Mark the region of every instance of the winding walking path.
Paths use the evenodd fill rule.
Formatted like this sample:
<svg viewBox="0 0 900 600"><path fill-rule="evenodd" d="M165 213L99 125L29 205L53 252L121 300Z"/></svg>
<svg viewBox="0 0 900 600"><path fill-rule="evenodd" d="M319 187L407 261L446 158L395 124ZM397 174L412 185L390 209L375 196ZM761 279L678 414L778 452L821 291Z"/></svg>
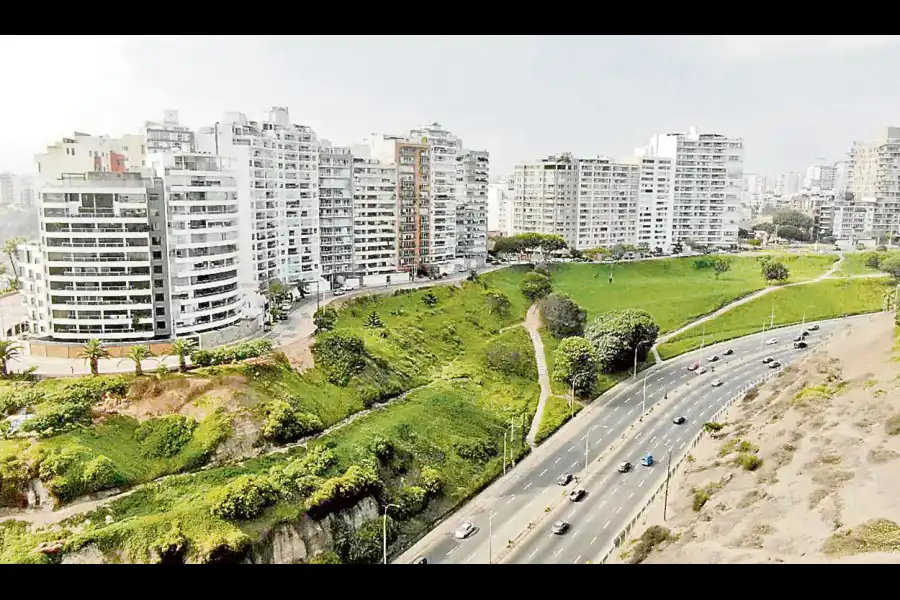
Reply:
<svg viewBox="0 0 900 600"><path fill-rule="evenodd" d="M534 441L540 426L546 402L552 393L551 385L548 373L545 353L539 331L540 323L540 315L537 304L533 304L528 310L524 324L531 338L534 350L538 372L540 387L540 397L526 440L530 446L534 447Z"/></svg>

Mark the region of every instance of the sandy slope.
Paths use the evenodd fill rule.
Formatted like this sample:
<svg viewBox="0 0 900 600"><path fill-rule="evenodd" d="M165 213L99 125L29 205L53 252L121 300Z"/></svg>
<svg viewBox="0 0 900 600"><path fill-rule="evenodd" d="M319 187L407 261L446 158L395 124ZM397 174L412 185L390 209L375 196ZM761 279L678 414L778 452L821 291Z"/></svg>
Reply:
<svg viewBox="0 0 900 600"><path fill-rule="evenodd" d="M692 451L692 457L672 479L667 523L663 521L661 499L629 535L627 547L650 525L666 525L677 539L661 544L644 563L786 563L861 562L900 563L900 528L876 534L861 525L873 519L888 519L900 524L900 434L888 435L887 420L895 415L900 422L900 363L893 361L893 314L862 320L835 333L830 341L762 388L756 398L735 404L718 439L707 438ZM742 440L752 443L763 463L754 473L733 464L737 453L724 453ZM693 510L694 490L712 485L708 500L697 513ZM891 552L857 552L861 538ZM831 544L838 552L826 552L826 545Z"/></svg>

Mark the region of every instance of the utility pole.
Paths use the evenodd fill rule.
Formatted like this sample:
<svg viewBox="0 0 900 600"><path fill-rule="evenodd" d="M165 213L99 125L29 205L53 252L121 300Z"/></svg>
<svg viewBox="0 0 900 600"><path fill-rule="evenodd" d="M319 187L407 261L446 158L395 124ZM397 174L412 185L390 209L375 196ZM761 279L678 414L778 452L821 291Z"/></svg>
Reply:
<svg viewBox="0 0 900 600"><path fill-rule="evenodd" d="M648 339L643 341L641 341L636 345L635 349L634 358L634 363L633 378L636 378L637 368L637 356L639 347L644 344L649 343Z"/></svg>
<svg viewBox="0 0 900 600"><path fill-rule="evenodd" d="M507 465L507 434L504 430L503 445L503 474L505 477Z"/></svg>
<svg viewBox="0 0 900 600"><path fill-rule="evenodd" d="M488 564L492 564L492 518L493 514L492 507L489 507L489 529L488 552Z"/></svg>
<svg viewBox="0 0 900 600"><path fill-rule="evenodd" d="M774 307L774 299L773 297L771 305L770 324L770 328L774 327L775 308Z"/></svg>
<svg viewBox="0 0 900 600"><path fill-rule="evenodd" d="M646 392L646 388L647 376L650 375L648 371L643 379L643 389L642 406L642 410L641 412L642 416L645 412Z"/></svg>
<svg viewBox="0 0 900 600"><path fill-rule="evenodd" d="M588 428L585 439L585 479L588 475L589 461L589 440L590 428Z"/></svg>
<svg viewBox="0 0 900 600"><path fill-rule="evenodd" d="M700 350L704 349L705 343L705 323L702 327L702 331L701 340Z"/></svg>
<svg viewBox="0 0 900 600"><path fill-rule="evenodd" d="M320 296L319 285L319 281L317 278L316 283L316 301L317 311L320 307Z"/></svg>
<svg viewBox="0 0 900 600"><path fill-rule="evenodd" d="M401 508L395 504L389 504L385 506L383 518L383 564L387 564L387 515L389 508L393 507L396 508Z"/></svg>
<svg viewBox="0 0 900 600"><path fill-rule="evenodd" d="M671 450L668 451L667 468L666 485L665 489L664 500L664 520L666 520L667 514L667 501L669 488L669 484L671 475Z"/></svg>

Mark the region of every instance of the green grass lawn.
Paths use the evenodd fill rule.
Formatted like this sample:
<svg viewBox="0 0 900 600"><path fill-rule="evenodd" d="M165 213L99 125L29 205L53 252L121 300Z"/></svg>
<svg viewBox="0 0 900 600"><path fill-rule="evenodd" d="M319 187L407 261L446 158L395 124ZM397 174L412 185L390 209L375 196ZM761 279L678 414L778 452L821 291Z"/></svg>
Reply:
<svg viewBox="0 0 900 600"><path fill-rule="evenodd" d="M807 321L879 311L882 306L883 294L894 289L894 284L882 279L838 279L813 283L776 290L757 299L742 305L706 323L705 330L705 343L710 344L760 332L764 323L768 324L774 300L775 325L787 325L801 322L805 311ZM701 347L702 327L694 327L657 348L661 357L667 359Z"/></svg>
<svg viewBox="0 0 900 600"><path fill-rule="evenodd" d="M554 289L567 293L588 312L589 318L609 310L636 308L648 311L660 327L662 332L672 331L737 299L765 287L765 283L761 276L758 259L754 257L732 257L732 269L717 279L711 270L699 270L694 265L695 258L684 258L627 263L613 267L613 284L608 283L609 265L570 263L556 266L553 275ZM791 276L787 283L807 281L827 272L836 257L825 255L797 255L785 254L776 256L787 265Z"/></svg>
<svg viewBox="0 0 900 600"><path fill-rule="evenodd" d="M558 396L554 395L549 397L545 405L544 413L538 430L535 437L535 443L540 444L575 415L583 409L582 405L576 402L574 406L574 413L571 407L567 396Z"/></svg>
<svg viewBox="0 0 900 600"><path fill-rule="evenodd" d="M879 273L880 271L865 265L865 261L871 251L864 252L853 252L844 254L845 258L840 268L835 274L835 276L847 276L868 274ZM885 255L888 253L881 253L880 254Z"/></svg>

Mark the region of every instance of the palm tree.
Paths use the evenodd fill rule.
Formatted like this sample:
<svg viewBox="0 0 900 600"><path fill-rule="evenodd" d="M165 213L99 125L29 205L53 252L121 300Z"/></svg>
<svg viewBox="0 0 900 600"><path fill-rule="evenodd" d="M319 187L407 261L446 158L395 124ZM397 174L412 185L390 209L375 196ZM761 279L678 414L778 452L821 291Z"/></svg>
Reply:
<svg viewBox="0 0 900 600"><path fill-rule="evenodd" d="M141 363L143 360L155 356L146 346L140 345L135 345L130 347L128 351L125 354L123 360L131 360L135 365L135 376L142 376L143 372ZM121 364L122 360L118 362Z"/></svg>
<svg viewBox="0 0 900 600"><path fill-rule="evenodd" d="M84 350L79 356L90 363L90 367L92 375L99 375L99 359L109 357L109 353L106 349L102 347L102 343L97 339L90 339L84 346Z"/></svg>
<svg viewBox="0 0 900 600"><path fill-rule="evenodd" d="M17 246L26 242L25 237L14 237L5 241L2 250L9 258L10 263L13 269L14 277L14 285L18 290L19 278L19 273L17 267Z"/></svg>
<svg viewBox="0 0 900 600"><path fill-rule="evenodd" d="M179 361L179 370L182 372L187 372L186 357L190 355L194 349L196 345L192 339L180 338L173 341L170 350L167 354L169 356L177 356Z"/></svg>
<svg viewBox="0 0 900 600"><path fill-rule="evenodd" d="M0 377L6 378L8 374L8 362L16 357L20 355L21 347L18 343L13 340L0 340Z"/></svg>

